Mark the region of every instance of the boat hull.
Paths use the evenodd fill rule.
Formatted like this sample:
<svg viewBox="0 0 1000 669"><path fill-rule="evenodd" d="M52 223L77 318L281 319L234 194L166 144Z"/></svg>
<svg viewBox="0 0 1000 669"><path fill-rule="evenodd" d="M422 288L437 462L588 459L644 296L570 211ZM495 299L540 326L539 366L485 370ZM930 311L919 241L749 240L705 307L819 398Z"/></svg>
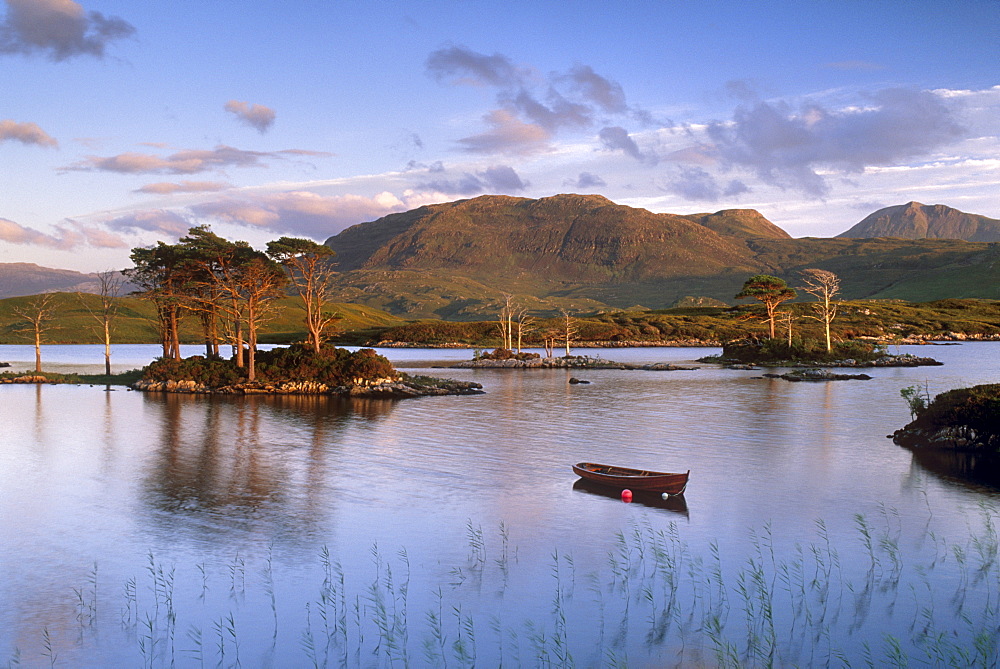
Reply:
<svg viewBox="0 0 1000 669"><path fill-rule="evenodd" d="M618 489L641 490L678 495L683 493L688 482L690 470L684 473L659 472L583 462L573 465L573 471L583 479Z"/></svg>

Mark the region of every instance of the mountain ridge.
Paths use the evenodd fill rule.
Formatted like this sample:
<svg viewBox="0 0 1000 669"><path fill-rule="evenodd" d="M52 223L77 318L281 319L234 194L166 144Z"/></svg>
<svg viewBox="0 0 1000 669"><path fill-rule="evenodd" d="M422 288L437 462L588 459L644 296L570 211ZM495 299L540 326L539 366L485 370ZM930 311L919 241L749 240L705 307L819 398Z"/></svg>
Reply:
<svg viewBox="0 0 1000 669"><path fill-rule="evenodd" d="M100 293L99 273L86 273L70 270L51 268L24 262L14 262L12 263L0 263L0 299L27 296L50 292L67 292ZM132 288L126 286L124 292Z"/></svg>
<svg viewBox="0 0 1000 669"><path fill-rule="evenodd" d="M837 237L866 238L888 237L908 239L934 238L941 239L960 239L977 242L1000 242L1000 221L982 215L972 214L941 204L927 205L912 201L905 204L882 208L870 214L857 224Z"/></svg>
<svg viewBox="0 0 1000 669"><path fill-rule="evenodd" d="M660 309L686 298L709 298L730 303L748 276L759 273L775 274L795 286L803 269L817 267L842 274L845 297L853 299L889 297L916 301L952 297L1000 298L988 276L998 275L999 246L950 239L820 238L794 239L755 210L724 210L711 214L659 214L614 203L601 196L566 194L538 199L491 195L424 207L353 226L328 239L343 273L338 277L343 299L414 317L477 318L496 309L497 298L505 292L517 296L521 306L538 311L618 309L640 305Z"/></svg>

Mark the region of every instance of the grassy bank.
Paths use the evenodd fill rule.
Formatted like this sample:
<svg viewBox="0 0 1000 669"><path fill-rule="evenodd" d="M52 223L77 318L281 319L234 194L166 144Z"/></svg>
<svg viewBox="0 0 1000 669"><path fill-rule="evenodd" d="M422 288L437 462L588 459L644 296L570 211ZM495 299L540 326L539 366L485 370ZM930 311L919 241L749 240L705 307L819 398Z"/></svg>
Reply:
<svg viewBox="0 0 1000 669"><path fill-rule="evenodd" d="M0 383L45 383L129 386L142 378L143 370L131 370L124 372L110 375L98 374L62 374L49 372L19 371L21 372L7 371L0 373Z"/></svg>

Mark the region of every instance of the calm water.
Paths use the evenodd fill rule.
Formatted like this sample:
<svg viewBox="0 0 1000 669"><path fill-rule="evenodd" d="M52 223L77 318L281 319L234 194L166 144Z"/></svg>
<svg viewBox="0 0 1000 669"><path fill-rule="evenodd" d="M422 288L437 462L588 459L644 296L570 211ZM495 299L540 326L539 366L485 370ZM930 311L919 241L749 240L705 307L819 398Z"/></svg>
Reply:
<svg viewBox="0 0 1000 669"><path fill-rule="evenodd" d="M932 394L963 385L997 381L1000 343L902 348L946 362L943 367L872 370L873 380L812 384L760 379L760 372L726 370L573 372L591 384L569 385L566 370L430 370L471 356L466 350L383 350L399 368L481 382L487 395L352 402L302 397L215 398L153 395L85 386L0 386L0 662L30 666L532 666L850 665L887 664L898 659L961 666L980 651L995 663L999 590L995 522L999 499L996 489L951 476L946 462L921 464L885 437L910 418L899 388L926 384ZM632 504L580 487L568 466L582 460L693 472L684 500L641 499ZM45 367L54 371L102 370L101 347L52 346L43 348ZM713 350L650 348L583 352L629 362L689 362ZM157 354L156 347L126 346L114 350L115 369L139 368ZM26 369L34 359L30 347L0 346L0 359Z"/></svg>

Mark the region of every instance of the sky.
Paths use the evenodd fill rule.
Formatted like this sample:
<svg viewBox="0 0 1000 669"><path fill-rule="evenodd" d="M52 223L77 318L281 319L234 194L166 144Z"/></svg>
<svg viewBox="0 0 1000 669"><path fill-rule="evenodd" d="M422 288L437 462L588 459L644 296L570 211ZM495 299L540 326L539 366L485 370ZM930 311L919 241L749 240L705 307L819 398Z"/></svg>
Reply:
<svg viewBox="0 0 1000 669"><path fill-rule="evenodd" d="M570 0L274 1L0 0L0 260L89 272L128 267L130 249L175 240L193 226L207 224L220 235L259 247L283 235L323 240L351 225L428 204L493 194L536 198L567 192L600 194L617 203L675 215L751 207L794 236L836 236L879 208L918 200L1000 219L1000 0L839 0L835 1L651 0L617 3Z"/></svg>

